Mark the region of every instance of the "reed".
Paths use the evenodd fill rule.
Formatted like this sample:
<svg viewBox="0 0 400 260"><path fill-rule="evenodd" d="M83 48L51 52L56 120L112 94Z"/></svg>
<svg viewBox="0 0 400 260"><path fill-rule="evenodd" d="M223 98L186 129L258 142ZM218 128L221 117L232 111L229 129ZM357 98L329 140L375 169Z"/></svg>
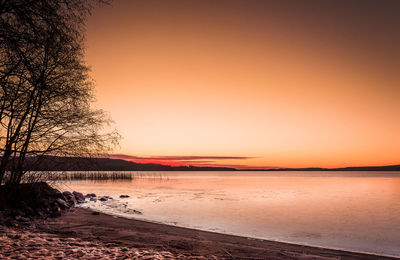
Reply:
<svg viewBox="0 0 400 260"><path fill-rule="evenodd" d="M35 179L39 179L47 181L72 181L76 180L89 181L111 181L128 180L132 180L134 177L131 172L101 172L87 171L89 172L83 171L79 171L75 172L31 172L25 176L32 180L33 175ZM24 180L28 182L28 180Z"/></svg>
<svg viewBox="0 0 400 260"><path fill-rule="evenodd" d="M134 178L132 174L133 173L127 172L64 172L62 173L56 174L52 174L51 179L51 180L56 181L56 180L61 181L83 180L92 181L110 181L127 180L131 180Z"/></svg>
<svg viewBox="0 0 400 260"><path fill-rule="evenodd" d="M165 176L159 172L133 172L129 171L125 172L117 171L111 172L113 171L65 171L63 172L59 171L55 172L49 171L32 171L26 173L23 178L22 182L26 183L42 181L54 182L61 181L117 181L126 180L128 181L136 179L146 179L158 181L163 180L169 180L169 176Z"/></svg>

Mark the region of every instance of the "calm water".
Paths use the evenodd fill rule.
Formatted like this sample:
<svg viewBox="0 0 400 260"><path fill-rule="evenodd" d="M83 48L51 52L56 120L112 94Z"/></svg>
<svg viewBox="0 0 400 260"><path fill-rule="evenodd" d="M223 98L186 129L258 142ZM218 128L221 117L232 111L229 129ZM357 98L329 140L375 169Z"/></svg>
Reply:
<svg viewBox="0 0 400 260"><path fill-rule="evenodd" d="M95 193L99 196L109 195L115 199L107 202L89 202L86 206L104 212L126 217L141 219L200 229L241 235L251 237L359 251L388 254L400 256L400 172L289 172L133 172L138 177L131 181L111 182L91 182L77 181L59 184L59 188L67 190L76 190L85 193ZM120 194L130 195L128 199L119 199ZM132 210L140 210L142 214L136 214Z"/></svg>

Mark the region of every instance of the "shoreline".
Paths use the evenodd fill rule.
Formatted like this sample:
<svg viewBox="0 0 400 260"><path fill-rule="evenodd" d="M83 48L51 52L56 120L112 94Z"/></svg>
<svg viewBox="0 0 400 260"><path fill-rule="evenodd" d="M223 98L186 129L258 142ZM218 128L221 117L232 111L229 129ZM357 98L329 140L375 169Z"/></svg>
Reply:
<svg viewBox="0 0 400 260"><path fill-rule="evenodd" d="M165 223L159 221L145 220L147 219L130 218L122 216L114 215L106 213L100 213L115 218L120 218L129 220L133 220L141 222L145 222L150 224L154 224L166 226L186 229L194 232L198 231L228 236L240 238L250 240L272 243L279 243L285 245L314 248L320 250L329 250L356 254L365 255L376 257L394 259L400 259L400 256L367 252L364 251L350 250L338 248L326 246L321 246L303 243L299 243L287 241L280 240L268 239L237 234L226 232L214 231L205 229L188 227L180 225ZM94 212L95 210L88 208L82 208Z"/></svg>
<svg viewBox="0 0 400 260"><path fill-rule="evenodd" d="M54 258L58 254L65 259L79 257L85 259L95 259L95 253L106 259L114 259L125 256L135 259L175 259L317 259L321 260L338 259L399 259L394 257L355 252L266 240L200 230L141 220L131 219L100 213L84 208L75 208L60 217L37 221L33 221L30 226L15 228L19 234L28 232L32 236L37 233L41 240L50 234L53 241L72 240L66 246L63 241L45 249L43 243L37 245L37 250L47 250ZM7 234L0 233L0 237L7 242ZM24 241L20 241L21 250L27 249L22 245ZM10 253L14 250L11 244ZM0 256L6 256L0 252ZM2 241L3 245L8 244Z"/></svg>
<svg viewBox="0 0 400 260"><path fill-rule="evenodd" d="M253 237L250 235L244 235L226 232L220 231L215 231L201 228L197 228L176 224L166 223L159 221L148 220L143 218L138 218L132 217L132 218L117 214L115 215L94 210L94 209L79 206L78 208L88 210L92 212L98 212L102 214L107 215L114 218L120 218L124 219L137 221L144 222L151 224L165 225L165 226L181 228L190 230L195 231L209 232L210 233L230 236L235 237L239 237L245 239L257 241L274 242L278 243L304 247L309 247L324 250L331 250L352 253L357 254L368 255L378 257L386 257L390 259L400 259L400 256L387 254L383 254L371 252L355 250L339 248L331 247L327 246L317 245L310 244L298 242L293 242L275 239L271 239L259 237Z"/></svg>
<svg viewBox="0 0 400 260"><path fill-rule="evenodd" d="M368 255L378 257L386 257L392 259L400 259L400 256L393 255L387 254L382 254L364 251L352 250L340 248L331 247L327 246L322 246L304 243L297 242L293 242L281 240L270 239L258 237L255 237L226 232L218 231L214 231L205 229L188 227L187 226L165 223L157 221L153 221L144 219L131 218L120 216L114 215L118 218L130 219L149 223L169 226L172 227L177 227L187 229L194 231L200 231L229 236L238 237L250 240L270 242L274 242L278 243L291 245L295 246L308 247L324 250L330 250L339 251L358 254ZM115 216L107 213L101 213L107 215L114 217ZM91 211L94 211L89 208L85 208Z"/></svg>

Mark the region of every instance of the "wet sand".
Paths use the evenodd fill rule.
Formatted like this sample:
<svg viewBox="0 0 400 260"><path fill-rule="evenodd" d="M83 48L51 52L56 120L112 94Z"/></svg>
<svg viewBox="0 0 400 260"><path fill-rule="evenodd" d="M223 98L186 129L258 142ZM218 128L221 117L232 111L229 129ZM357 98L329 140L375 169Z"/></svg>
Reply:
<svg viewBox="0 0 400 260"><path fill-rule="evenodd" d="M76 208L61 217L47 220L38 220L31 224L11 228L0 226L0 259L25 259L29 258L38 259L136 259L321 259L392 259L386 257L313 247L261 240L256 240L243 237L221 234L142 221L115 217L105 214L93 215L93 211L86 209Z"/></svg>

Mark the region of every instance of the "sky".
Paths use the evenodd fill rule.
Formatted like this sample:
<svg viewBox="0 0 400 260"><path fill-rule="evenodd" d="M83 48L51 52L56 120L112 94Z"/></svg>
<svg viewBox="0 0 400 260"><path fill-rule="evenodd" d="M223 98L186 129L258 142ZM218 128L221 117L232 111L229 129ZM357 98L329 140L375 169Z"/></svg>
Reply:
<svg viewBox="0 0 400 260"><path fill-rule="evenodd" d="M241 168L286 167L332 167L400 164L400 12L400 1L369 0L350 1L304 1L170 0L114 0L113 5L97 8L87 22L86 59L92 70L91 74L95 81L96 106L109 112L123 138L120 145L114 152L114 157L140 162L157 162L174 165L221 165Z"/></svg>

